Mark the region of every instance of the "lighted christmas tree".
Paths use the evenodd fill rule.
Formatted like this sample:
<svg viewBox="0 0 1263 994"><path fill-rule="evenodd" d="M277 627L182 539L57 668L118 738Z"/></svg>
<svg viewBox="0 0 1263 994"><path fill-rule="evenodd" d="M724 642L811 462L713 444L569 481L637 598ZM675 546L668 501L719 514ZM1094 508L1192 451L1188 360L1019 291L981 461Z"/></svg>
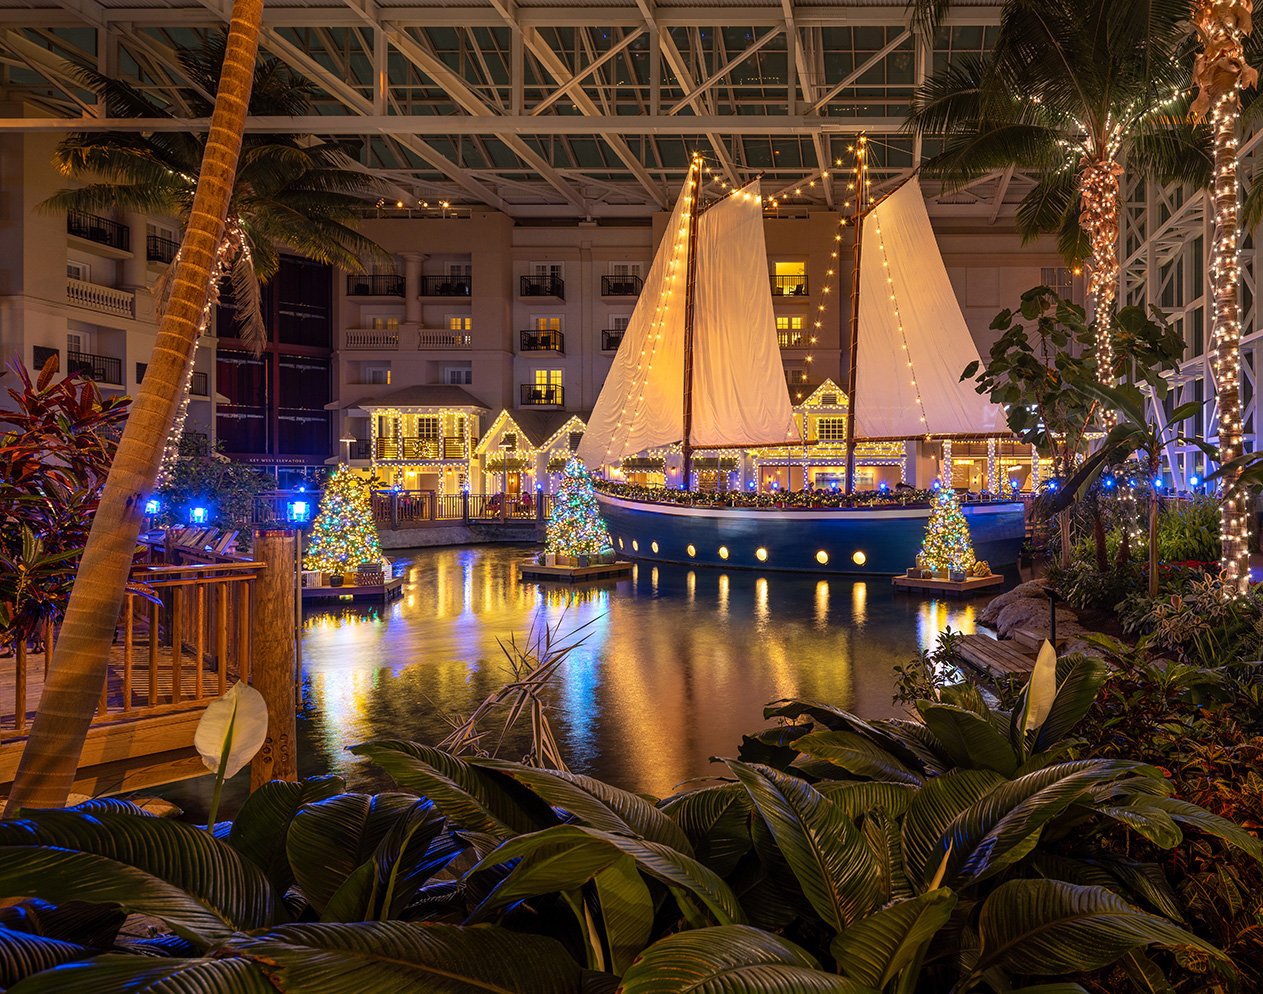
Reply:
<svg viewBox="0 0 1263 994"><path fill-rule="evenodd" d="M591 476L582 463L572 458L566 464L558 491L554 499L554 508L547 522L545 552L568 556L593 556L612 551L611 539L600 513Z"/></svg>
<svg viewBox="0 0 1263 994"><path fill-rule="evenodd" d="M340 468L330 478L322 495L319 512L308 537L304 568L332 574L345 574L366 563L378 564L383 560L378 531L373 517L370 490L367 482L346 468Z"/></svg>
<svg viewBox="0 0 1263 994"><path fill-rule="evenodd" d="M960 507L956 493L951 487L944 487L933 500L920 555L917 560L927 569L970 572L975 566L976 560L966 519Z"/></svg>

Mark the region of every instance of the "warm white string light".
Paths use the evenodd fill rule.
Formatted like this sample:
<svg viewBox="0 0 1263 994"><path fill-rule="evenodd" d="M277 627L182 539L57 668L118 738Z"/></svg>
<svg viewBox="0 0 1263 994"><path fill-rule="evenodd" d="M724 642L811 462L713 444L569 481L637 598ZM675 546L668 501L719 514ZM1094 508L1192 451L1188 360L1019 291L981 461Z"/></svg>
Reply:
<svg viewBox="0 0 1263 994"><path fill-rule="evenodd" d="M941 475L941 485L945 488L951 488L953 484L953 467L952 465L953 459L952 455L953 449L952 439L943 439L942 444Z"/></svg>
<svg viewBox="0 0 1263 994"><path fill-rule="evenodd" d="M898 297L895 291L893 278L890 271L889 262L882 232L879 216L873 213L874 226L882 259L882 264L896 323L900 337L900 342L912 388L920 414L920 423L928 429L928 422L913 363L899 306Z"/></svg>

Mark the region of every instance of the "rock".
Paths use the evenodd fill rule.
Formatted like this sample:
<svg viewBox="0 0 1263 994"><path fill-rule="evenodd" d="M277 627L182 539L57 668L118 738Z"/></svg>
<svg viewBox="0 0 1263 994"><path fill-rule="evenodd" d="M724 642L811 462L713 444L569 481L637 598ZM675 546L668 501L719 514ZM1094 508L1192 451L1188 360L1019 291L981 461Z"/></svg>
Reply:
<svg viewBox="0 0 1263 994"><path fill-rule="evenodd" d="M164 798L149 796L139 796L131 798L132 802L150 814L159 817L175 818L183 814L183 809Z"/></svg>
<svg viewBox="0 0 1263 994"><path fill-rule="evenodd" d="M1027 597L1013 601L1002 609L996 618L994 626L1001 637L1009 637L1015 629L1022 629L1037 635L1047 635L1049 627L1049 609L1047 600ZM1059 631L1063 623L1077 623L1077 615L1065 607L1057 606L1056 617Z"/></svg>
<svg viewBox="0 0 1263 994"><path fill-rule="evenodd" d="M1047 584L1042 580L1032 580L1020 584L1012 589L994 597L980 612L979 619L983 624L994 627L997 620L1002 611L1007 607L1018 601L1037 599L1046 605L1045 589Z"/></svg>

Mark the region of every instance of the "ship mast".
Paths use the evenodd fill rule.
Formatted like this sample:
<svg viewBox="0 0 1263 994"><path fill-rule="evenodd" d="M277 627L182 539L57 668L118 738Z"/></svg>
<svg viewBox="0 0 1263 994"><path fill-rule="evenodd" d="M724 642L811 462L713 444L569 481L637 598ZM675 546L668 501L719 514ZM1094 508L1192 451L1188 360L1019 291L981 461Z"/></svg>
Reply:
<svg viewBox="0 0 1263 994"><path fill-rule="evenodd" d="M867 200L867 140L865 134L859 134L855 146L856 163L854 169L855 178L853 267L851 287L851 306L849 336L847 390L848 406L846 424L846 467L845 494L853 494L855 481L857 355L859 330L860 277L861 267L863 222Z"/></svg>
<svg viewBox="0 0 1263 994"><path fill-rule="evenodd" d="M687 258L684 327L683 410L682 429L682 489L691 490L691 469L693 450L691 442L693 414L694 313L696 264L695 241L700 204L700 157L695 156L690 167L690 190L688 208Z"/></svg>

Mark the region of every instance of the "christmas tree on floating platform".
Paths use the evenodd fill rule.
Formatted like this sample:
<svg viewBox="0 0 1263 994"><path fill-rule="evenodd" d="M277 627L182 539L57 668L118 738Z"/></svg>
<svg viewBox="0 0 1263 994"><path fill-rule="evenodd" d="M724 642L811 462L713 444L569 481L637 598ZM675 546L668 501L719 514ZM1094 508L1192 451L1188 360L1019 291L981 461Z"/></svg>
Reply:
<svg viewBox="0 0 1263 994"><path fill-rule="evenodd" d="M328 481L321 498L319 512L307 541L304 569L333 574L343 574L354 571L362 564L380 564L383 560L378 531L373 517L370 489L367 482L346 468L339 468Z"/></svg>
<svg viewBox="0 0 1263 994"><path fill-rule="evenodd" d="M923 569L955 571L969 573L975 569L976 559L971 540L968 524L959 504L956 492L951 487L943 487L933 501L918 562Z"/></svg>
<svg viewBox="0 0 1263 994"><path fill-rule="evenodd" d="M546 526L545 552L560 556L571 557L587 556L592 557L613 552L609 533L600 513L591 476L582 462L572 458L566 463L559 489L554 498L554 507Z"/></svg>

